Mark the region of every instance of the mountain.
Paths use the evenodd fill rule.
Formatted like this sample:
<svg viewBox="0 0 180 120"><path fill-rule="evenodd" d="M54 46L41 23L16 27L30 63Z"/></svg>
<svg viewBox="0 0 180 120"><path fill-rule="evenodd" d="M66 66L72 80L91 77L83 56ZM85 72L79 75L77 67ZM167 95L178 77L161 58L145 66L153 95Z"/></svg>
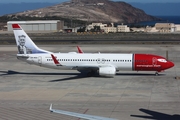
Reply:
<svg viewBox="0 0 180 120"><path fill-rule="evenodd" d="M178 3L138 3L134 2L136 3L130 3L131 5L140 9L142 9L148 14L156 16L180 16L180 12L178 11L180 11L180 7L178 6L180 6L180 2Z"/></svg>
<svg viewBox="0 0 180 120"><path fill-rule="evenodd" d="M146 14L144 11L134 7L131 5L127 3L123 2L115 2L107 0L71 0L70 2L66 2L52 6L34 10L30 10L15 14L15 15L20 16L42 17L51 16L59 16L65 18L74 19L92 22L109 22L128 23L134 23L142 21L148 21L157 20L157 18Z"/></svg>

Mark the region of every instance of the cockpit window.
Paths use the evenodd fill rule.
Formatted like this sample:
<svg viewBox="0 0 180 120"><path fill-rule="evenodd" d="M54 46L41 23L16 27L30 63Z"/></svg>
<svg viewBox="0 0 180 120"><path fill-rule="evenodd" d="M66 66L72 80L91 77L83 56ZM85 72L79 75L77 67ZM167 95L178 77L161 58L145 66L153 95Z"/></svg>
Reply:
<svg viewBox="0 0 180 120"><path fill-rule="evenodd" d="M158 59L159 62L163 62L166 63L168 61L165 59Z"/></svg>

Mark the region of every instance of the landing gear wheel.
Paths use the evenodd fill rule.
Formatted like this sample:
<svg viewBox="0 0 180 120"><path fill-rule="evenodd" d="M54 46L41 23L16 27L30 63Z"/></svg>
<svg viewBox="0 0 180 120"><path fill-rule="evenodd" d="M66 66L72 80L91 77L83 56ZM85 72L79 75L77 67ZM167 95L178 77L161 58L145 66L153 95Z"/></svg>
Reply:
<svg viewBox="0 0 180 120"><path fill-rule="evenodd" d="M157 72L155 72L155 76L159 76L159 73Z"/></svg>

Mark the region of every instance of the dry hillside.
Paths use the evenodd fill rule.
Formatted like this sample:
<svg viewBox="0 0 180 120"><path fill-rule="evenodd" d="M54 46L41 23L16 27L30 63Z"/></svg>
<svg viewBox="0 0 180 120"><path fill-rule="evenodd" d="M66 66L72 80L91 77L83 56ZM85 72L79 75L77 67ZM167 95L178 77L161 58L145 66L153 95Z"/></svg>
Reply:
<svg viewBox="0 0 180 120"><path fill-rule="evenodd" d="M71 0L70 2L66 2L45 8L43 8L35 10L25 11L21 13L17 13L16 15L30 16L35 17L55 16L60 16L66 18L75 19L92 22L110 22L127 23L131 23L143 21L149 21L156 20L158 19L154 17L146 14L145 12L128 4L124 2L115 2L107 0Z"/></svg>

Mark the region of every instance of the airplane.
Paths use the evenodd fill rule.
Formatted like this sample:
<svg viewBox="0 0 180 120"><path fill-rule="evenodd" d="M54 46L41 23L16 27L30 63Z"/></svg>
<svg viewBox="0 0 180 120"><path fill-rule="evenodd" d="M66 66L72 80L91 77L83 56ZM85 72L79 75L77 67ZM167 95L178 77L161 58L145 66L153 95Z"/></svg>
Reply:
<svg viewBox="0 0 180 120"><path fill-rule="evenodd" d="M60 110L54 109L52 108L52 104L51 104L49 109L50 111L51 112L52 112L65 115L71 116L84 119L91 120L118 120L116 119L103 117L91 115L83 114L72 112Z"/></svg>
<svg viewBox="0 0 180 120"><path fill-rule="evenodd" d="M16 42L18 49L17 59L27 62L27 63L54 69L61 69L76 70L83 73L83 72L87 72L87 76L91 76L96 73L98 73L100 77L101 76L108 77L114 77L117 71L155 71L155 75L159 75L159 72L161 72L174 66L174 63L168 60L161 56L150 54L144 54L130 53L126 54L122 53L117 54L113 53L100 53L102 54L96 53L78 53L74 52L66 53L55 53L41 49L38 47L36 45L26 33L19 24L12 24L12 26L15 37Z"/></svg>

